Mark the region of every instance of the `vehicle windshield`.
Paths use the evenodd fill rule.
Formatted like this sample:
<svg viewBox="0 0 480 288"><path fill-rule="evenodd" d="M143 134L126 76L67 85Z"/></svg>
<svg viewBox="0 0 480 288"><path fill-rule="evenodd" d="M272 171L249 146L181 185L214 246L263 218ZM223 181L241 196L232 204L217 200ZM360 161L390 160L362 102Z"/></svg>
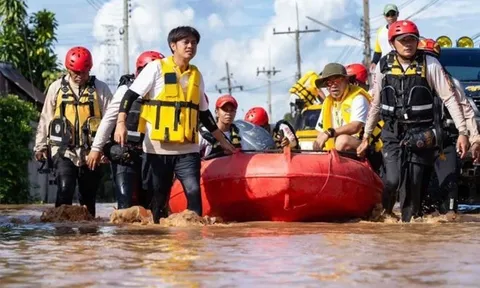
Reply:
<svg viewBox="0 0 480 288"><path fill-rule="evenodd" d="M300 125L301 129L302 130L310 130L315 129L320 113L321 110L306 110L305 112L304 110L303 117L302 116L303 123Z"/></svg>
<svg viewBox="0 0 480 288"><path fill-rule="evenodd" d="M440 61L447 71L455 78L462 82L475 81L480 81L480 53L460 53L453 55L453 53L447 53L441 54Z"/></svg>

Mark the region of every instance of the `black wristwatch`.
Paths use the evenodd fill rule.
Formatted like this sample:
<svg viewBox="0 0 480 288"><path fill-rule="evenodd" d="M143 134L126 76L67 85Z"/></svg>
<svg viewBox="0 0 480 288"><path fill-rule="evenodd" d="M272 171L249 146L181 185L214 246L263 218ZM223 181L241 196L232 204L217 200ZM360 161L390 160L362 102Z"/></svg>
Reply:
<svg viewBox="0 0 480 288"><path fill-rule="evenodd" d="M335 136L335 129L331 128L328 128L326 132L328 133L326 134L330 137L328 138L334 138Z"/></svg>

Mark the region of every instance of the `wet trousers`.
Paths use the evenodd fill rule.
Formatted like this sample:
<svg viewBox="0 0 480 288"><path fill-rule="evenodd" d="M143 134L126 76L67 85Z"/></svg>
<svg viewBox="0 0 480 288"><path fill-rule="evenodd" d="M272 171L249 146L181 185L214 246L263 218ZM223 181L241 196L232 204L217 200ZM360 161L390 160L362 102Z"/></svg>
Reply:
<svg viewBox="0 0 480 288"><path fill-rule="evenodd" d="M200 153L193 153L178 155L161 155L145 153L144 162L142 172L147 189L153 191L153 195L151 205L154 223L159 223L159 219L168 216L168 201L170 197L170 193L174 180L174 176L179 179L185 192L187 203L187 209L195 212L201 216L202 214L202 205L200 189Z"/></svg>
<svg viewBox="0 0 480 288"><path fill-rule="evenodd" d="M387 213L391 213L396 201L398 191L402 217L402 222L410 222L412 217L421 216L421 204L425 181L424 179L430 175L431 167L433 163L435 150L424 150L415 152L400 146L400 141L394 133L385 129L382 132L382 140L384 141L383 154L385 168L384 183L384 190L382 200L383 206Z"/></svg>
<svg viewBox="0 0 480 288"><path fill-rule="evenodd" d="M432 195L435 200L436 198L438 205L439 213L445 213L452 210L456 212L458 207L458 166L459 162L457 156L455 142L453 139L448 139L446 145L444 145L443 155L440 155L440 151L436 151L435 156L435 160L433 168L438 180L439 189L436 191L438 195Z"/></svg>
<svg viewBox="0 0 480 288"><path fill-rule="evenodd" d="M71 160L62 156L56 155L53 159L56 172L57 192L55 207L58 207L64 204L67 205L72 205L73 199L78 179L79 197L79 201L80 205L85 205L92 216L95 217L96 209L95 210L97 188L98 189L102 175L99 167L92 171L86 165L79 167L75 166Z"/></svg>
<svg viewBox="0 0 480 288"><path fill-rule="evenodd" d="M142 181L142 158L140 155L136 155L132 164L127 164L123 165L116 163L111 163L112 176L114 184L118 209L125 209L137 204L142 206L148 209L151 201L151 192L143 188Z"/></svg>

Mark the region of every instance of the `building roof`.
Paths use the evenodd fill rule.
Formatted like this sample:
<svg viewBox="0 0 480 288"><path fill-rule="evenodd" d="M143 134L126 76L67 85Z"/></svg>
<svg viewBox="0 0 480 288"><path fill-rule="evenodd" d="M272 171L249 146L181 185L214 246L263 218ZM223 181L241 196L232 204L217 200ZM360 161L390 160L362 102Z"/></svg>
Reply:
<svg viewBox="0 0 480 288"><path fill-rule="evenodd" d="M17 70L10 64L4 62L0 62L0 73L28 95L34 101L43 104L45 100L45 95L37 88L30 82Z"/></svg>

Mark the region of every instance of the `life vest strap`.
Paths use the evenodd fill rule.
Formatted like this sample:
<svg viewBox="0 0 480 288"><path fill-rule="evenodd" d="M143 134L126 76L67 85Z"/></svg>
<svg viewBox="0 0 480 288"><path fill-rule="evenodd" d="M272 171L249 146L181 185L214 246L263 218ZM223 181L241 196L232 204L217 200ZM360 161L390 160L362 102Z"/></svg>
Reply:
<svg viewBox="0 0 480 288"><path fill-rule="evenodd" d="M156 106L156 112L155 129L159 129L160 127L160 118L159 116L161 107L175 107L175 113L174 128L173 126L174 131L178 131L178 123L180 122L181 108L187 108L199 111L199 106L198 104L194 104L190 102L176 101L175 102L171 101L155 100L147 100L146 102L145 100L145 105L154 106Z"/></svg>

